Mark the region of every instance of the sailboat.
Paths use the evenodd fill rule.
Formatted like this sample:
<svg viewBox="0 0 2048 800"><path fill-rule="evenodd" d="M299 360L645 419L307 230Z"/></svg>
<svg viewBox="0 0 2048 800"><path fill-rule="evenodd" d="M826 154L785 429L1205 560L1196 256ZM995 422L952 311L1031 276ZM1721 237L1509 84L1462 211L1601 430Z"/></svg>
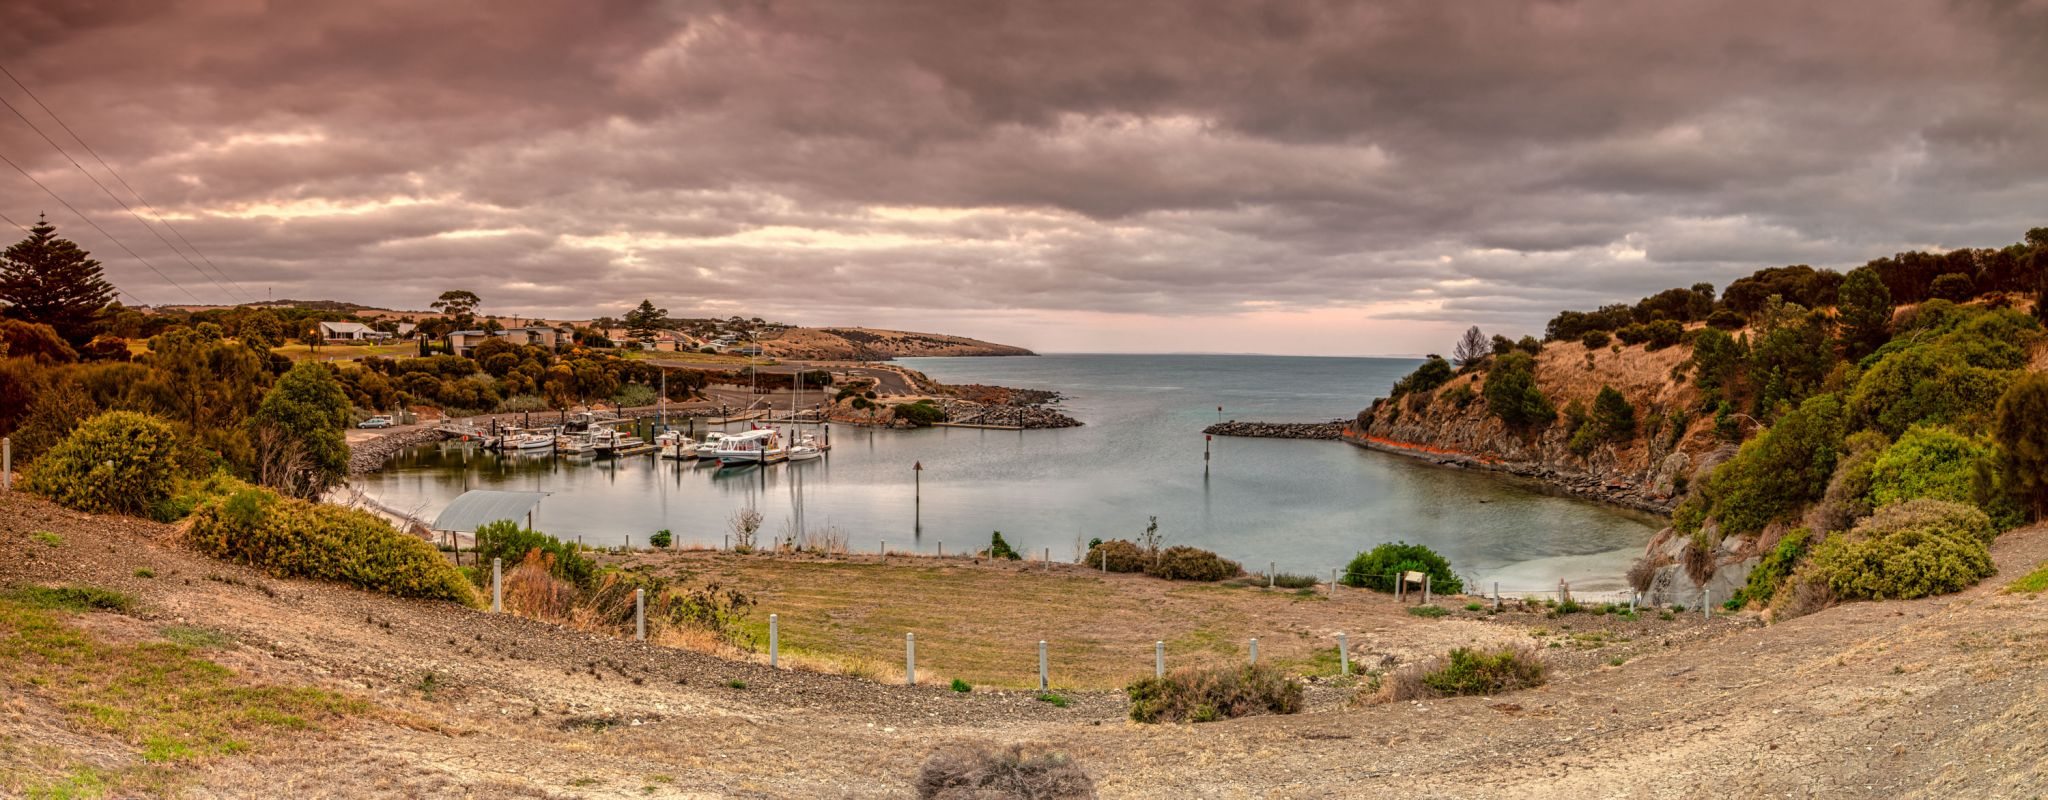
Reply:
<svg viewBox="0 0 2048 800"><path fill-rule="evenodd" d="M654 442L662 458L676 460L693 460L699 457L699 443L679 431L669 430L656 436Z"/></svg>

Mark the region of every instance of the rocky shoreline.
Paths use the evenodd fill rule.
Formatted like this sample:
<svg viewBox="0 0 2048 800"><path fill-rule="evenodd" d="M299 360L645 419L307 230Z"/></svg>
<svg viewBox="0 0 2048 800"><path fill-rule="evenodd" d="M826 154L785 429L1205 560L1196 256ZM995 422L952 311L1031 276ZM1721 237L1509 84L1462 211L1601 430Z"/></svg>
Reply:
<svg viewBox="0 0 2048 800"><path fill-rule="evenodd" d="M1344 441L1373 450L1425 460L1439 465L1494 471L1534 480L1569 495L1619 506L1668 518L1679 501L1679 496L1661 494L1655 485L1638 482L1625 477L1563 471L1536 463L1499 461L1460 453L1404 444L1374 437L1362 436L1348 431L1339 437Z"/></svg>
<svg viewBox="0 0 2048 800"><path fill-rule="evenodd" d="M430 426L380 436L351 446L349 457L349 475L362 474L378 470L394 455L405 448L442 439L444 435Z"/></svg>
<svg viewBox="0 0 2048 800"><path fill-rule="evenodd" d="M1275 423L1230 421L1211 425L1203 429L1203 433L1211 435L1260 438L1335 440L1341 437L1348 421L1339 419L1320 423Z"/></svg>

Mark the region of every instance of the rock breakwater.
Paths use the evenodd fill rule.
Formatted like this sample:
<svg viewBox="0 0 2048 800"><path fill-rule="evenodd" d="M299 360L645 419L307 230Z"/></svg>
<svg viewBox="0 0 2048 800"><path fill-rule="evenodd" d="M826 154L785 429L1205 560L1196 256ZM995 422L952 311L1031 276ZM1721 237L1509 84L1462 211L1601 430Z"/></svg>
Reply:
<svg viewBox="0 0 2048 800"><path fill-rule="evenodd" d="M1229 421L1208 426L1203 430L1204 434L1227 436L1265 438L1336 440L1342 436L1347 424L1346 420L1339 419L1334 421L1315 423L1278 423Z"/></svg>

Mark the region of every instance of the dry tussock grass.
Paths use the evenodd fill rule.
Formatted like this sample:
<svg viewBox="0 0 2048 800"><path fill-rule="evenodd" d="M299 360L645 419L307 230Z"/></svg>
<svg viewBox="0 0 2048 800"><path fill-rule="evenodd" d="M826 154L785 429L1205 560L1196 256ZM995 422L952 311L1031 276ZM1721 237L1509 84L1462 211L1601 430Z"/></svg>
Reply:
<svg viewBox="0 0 2048 800"><path fill-rule="evenodd" d="M918 797L922 800L1065 800L1069 798L1092 798L1096 796L1094 782L1085 770L1062 753L1048 751L1042 746L1030 748L1014 744L1001 749L982 744L946 746L934 752L921 767L917 780Z"/></svg>

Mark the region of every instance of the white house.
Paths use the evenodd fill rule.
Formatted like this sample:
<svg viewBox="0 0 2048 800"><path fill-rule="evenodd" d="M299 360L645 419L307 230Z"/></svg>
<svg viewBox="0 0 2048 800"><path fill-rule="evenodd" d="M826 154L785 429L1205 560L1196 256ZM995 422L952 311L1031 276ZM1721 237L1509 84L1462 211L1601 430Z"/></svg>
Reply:
<svg viewBox="0 0 2048 800"><path fill-rule="evenodd" d="M372 330L367 325L351 322L321 322L319 325L322 338L329 341L352 341L382 338L383 334Z"/></svg>

